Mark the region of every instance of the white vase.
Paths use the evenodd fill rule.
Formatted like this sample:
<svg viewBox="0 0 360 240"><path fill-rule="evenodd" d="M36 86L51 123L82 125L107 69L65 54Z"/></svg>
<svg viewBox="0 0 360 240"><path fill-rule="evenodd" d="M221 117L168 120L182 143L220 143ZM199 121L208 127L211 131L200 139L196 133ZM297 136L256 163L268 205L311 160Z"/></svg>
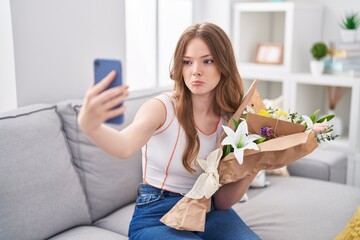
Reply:
<svg viewBox="0 0 360 240"><path fill-rule="evenodd" d="M360 29L357 29L356 38L356 42L360 42Z"/></svg>
<svg viewBox="0 0 360 240"><path fill-rule="evenodd" d="M341 38L343 42L352 43L350 42L355 42L357 37L357 30L355 29L356 30L348 29L341 29Z"/></svg>
<svg viewBox="0 0 360 240"><path fill-rule="evenodd" d="M340 135L340 137L343 131L343 124L341 118L337 117L334 112L333 110L329 110L328 113L330 115L334 114L336 116L331 120L329 121L329 125L333 125L333 130L332 134L335 135Z"/></svg>
<svg viewBox="0 0 360 240"><path fill-rule="evenodd" d="M310 69L313 76L319 76L323 73L324 69L324 62L319 60L312 60L310 63Z"/></svg>

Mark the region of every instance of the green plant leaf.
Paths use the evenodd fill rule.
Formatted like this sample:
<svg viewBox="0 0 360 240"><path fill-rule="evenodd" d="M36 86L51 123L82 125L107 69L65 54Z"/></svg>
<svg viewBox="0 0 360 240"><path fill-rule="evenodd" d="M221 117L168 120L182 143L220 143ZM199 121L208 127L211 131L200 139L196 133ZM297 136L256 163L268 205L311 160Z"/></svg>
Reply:
<svg viewBox="0 0 360 240"><path fill-rule="evenodd" d="M322 117L315 122L320 123L321 123L325 121L326 119L327 121L328 122L336 116L332 114L333 115L329 115Z"/></svg>
<svg viewBox="0 0 360 240"><path fill-rule="evenodd" d="M266 137L262 137L258 138L258 139L253 142L257 144L264 142L266 139Z"/></svg>
<svg viewBox="0 0 360 240"><path fill-rule="evenodd" d="M360 18L357 12L350 12L352 13L345 14L344 18L342 19L340 24L341 28L351 30L356 30L360 25Z"/></svg>
<svg viewBox="0 0 360 240"><path fill-rule="evenodd" d="M315 123L319 112L320 110L321 109L317 109L317 111L316 109L310 117L310 119L311 119L313 123Z"/></svg>
<svg viewBox="0 0 360 240"><path fill-rule="evenodd" d="M233 147L231 145L227 145L226 148L225 152L224 157L231 153L233 151Z"/></svg>
<svg viewBox="0 0 360 240"><path fill-rule="evenodd" d="M238 128L239 124L239 122L233 118L232 117L233 124L234 122L235 130Z"/></svg>
<svg viewBox="0 0 360 240"><path fill-rule="evenodd" d="M311 51L312 55L315 59L320 60L326 56L328 52L328 50L327 45L323 42L318 42L314 43L310 51Z"/></svg>

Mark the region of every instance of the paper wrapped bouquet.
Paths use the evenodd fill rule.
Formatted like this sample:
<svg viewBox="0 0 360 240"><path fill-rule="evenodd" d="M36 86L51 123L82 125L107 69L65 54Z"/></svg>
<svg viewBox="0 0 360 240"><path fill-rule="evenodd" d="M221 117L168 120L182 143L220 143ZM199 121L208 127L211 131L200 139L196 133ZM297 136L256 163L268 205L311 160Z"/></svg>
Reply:
<svg viewBox="0 0 360 240"><path fill-rule="evenodd" d="M302 124L262 115L256 114L250 112L246 113L246 120L241 121L245 110L249 105L257 112L264 108L260 95L256 91L257 80L255 80L247 93L238 109L224 128L224 133L218 144L218 148L209 154L206 160L197 159L197 162L204 171L204 173L200 175L191 191L187 194L165 215L160 220L165 224L173 228L181 230L198 231L204 231L206 218L206 214L210 209L211 197L217 190L222 185L237 181L251 174L255 174L261 170L273 169L285 166L310 153L318 147L318 140L313 131L305 131L312 127L311 123ZM331 131L325 127L321 133Z"/></svg>

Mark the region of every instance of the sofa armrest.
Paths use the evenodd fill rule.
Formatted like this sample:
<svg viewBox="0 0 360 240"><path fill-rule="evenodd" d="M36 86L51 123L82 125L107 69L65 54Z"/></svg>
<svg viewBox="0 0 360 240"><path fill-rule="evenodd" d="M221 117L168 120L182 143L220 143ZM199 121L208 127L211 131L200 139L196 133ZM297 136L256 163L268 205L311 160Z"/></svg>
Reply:
<svg viewBox="0 0 360 240"><path fill-rule="evenodd" d="M327 149L326 150L318 148L310 154L296 161L288 166L288 170L290 175L310 178L333 182L342 183L346 183L347 173L347 157L346 153L338 151L331 151Z"/></svg>

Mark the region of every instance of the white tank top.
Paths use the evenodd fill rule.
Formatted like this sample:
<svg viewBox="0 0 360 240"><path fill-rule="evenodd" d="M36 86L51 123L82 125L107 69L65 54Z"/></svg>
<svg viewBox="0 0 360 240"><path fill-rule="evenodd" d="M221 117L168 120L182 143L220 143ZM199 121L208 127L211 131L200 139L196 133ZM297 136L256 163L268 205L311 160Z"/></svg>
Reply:
<svg viewBox="0 0 360 240"><path fill-rule="evenodd" d="M178 193L182 193L186 194L190 191L198 177L203 171L196 163L191 166L197 172L191 173L186 170L182 163L182 156L186 143L186 138L184 130L180 126L175 115L175 103L171 93L164 93L154 98L163 103L166 110L166 119L164 123L154 134L148 142L142 149L142 160L143 180L144 182L157 188L166 190ZM207 135L197 129L200 142L200 146L199 153L197 158L206 159L208 155L211 151L215 150L217 142L223 131L221 125L224 125L225 119L221 117L218 124L217 129L214 133Z"/></svg>

